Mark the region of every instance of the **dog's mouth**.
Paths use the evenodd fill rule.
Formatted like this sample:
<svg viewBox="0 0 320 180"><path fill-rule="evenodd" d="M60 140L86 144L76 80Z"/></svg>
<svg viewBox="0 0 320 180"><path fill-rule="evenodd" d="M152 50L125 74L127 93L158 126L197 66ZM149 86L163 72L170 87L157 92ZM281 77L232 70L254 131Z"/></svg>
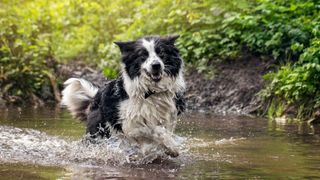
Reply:
<svg viewBox="0 0 320 180"><path fill-rule="evenodd" d="M162 77L162 73L160 72L153 72L151 73L146 70L145 71L146 73L151 79L152 80L155 82L159 82L160 81Z"/></svg>

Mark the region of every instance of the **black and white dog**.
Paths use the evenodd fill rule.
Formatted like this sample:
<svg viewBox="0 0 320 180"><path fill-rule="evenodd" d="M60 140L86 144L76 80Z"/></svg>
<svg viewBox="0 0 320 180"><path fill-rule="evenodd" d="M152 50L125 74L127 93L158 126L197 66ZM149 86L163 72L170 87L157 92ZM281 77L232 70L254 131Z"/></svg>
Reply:
<svg viewBox="0 0 320 180"><path fill-rule="evenodd" d="M178 115L185 110L185 106L183 96L185 89L185 83L183 75L183 70L184 64L174 43L178 36L147 36L135 41L125 42L114 42L119 46L122 57L122 71L120 76L99 89L95 87L89 82L83 79L72 78L67 80L63 92L62 104L67 106L74 117L86 121L87 127L87 132L92 138L103 137L109 137L114 133L121 133L133 143L139 146L144 154L148 153L150 149L155 147L164 149L167 154L173 157L178 156L178 151L173 135Z"/></svg>

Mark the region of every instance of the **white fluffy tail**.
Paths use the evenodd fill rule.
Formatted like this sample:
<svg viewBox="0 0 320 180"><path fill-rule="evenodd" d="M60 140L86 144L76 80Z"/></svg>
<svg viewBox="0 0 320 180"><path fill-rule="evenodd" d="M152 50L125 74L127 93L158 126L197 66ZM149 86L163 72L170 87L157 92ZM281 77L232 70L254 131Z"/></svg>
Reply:
<svg viewBox="0 0 320 180"><path fill-rule="evenodd" d="M62 98L61 105L67 106L68 109L74 117L85 121L87 118L87 113L89 106L97 92L98 92L98 88L94 86L89 82L83 79L75 78L71 78L64 82L65 87L63 91L62 92Z"/></svg>

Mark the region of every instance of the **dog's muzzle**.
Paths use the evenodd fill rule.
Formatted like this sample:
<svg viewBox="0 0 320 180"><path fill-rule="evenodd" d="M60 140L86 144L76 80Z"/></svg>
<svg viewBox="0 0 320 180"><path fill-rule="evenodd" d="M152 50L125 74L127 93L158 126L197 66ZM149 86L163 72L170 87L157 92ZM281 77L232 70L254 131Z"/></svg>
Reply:
<svg viewBox="0 0 320 180"><path fill-rule="evenodd" d="M161 80L162 76L162 68L160 62L156 62L158 61L154 62L151 65L151 70L149 73L146 69L146 73L153 81L158 82Z"/></svg>

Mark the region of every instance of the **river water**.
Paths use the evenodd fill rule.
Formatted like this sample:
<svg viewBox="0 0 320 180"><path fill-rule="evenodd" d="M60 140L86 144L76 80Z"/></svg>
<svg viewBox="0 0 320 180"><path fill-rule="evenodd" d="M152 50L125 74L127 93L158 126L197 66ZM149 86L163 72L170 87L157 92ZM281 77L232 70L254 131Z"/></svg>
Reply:
<svg viewBox="0 0 320 180"><path fill-rule="evenodd" d="M176 158L165 158L157 160L150 164L145 164L145 161L130 162L127 157L130 148L126 143L115 138L96 145L83 142L85 129L84 125L80 122L73 120L68 112L59 108L23 109L11 108L0 110L0 179L95 179L114 178L137 179L211 179L215 178L222 179L307 179L320 178L320 144L319 127L293 121L280 120L275 121L254 117L230 115L226 116L207 113L186 113L178 123L177 132L177 139L180 143L180 156Z"/></svg>

